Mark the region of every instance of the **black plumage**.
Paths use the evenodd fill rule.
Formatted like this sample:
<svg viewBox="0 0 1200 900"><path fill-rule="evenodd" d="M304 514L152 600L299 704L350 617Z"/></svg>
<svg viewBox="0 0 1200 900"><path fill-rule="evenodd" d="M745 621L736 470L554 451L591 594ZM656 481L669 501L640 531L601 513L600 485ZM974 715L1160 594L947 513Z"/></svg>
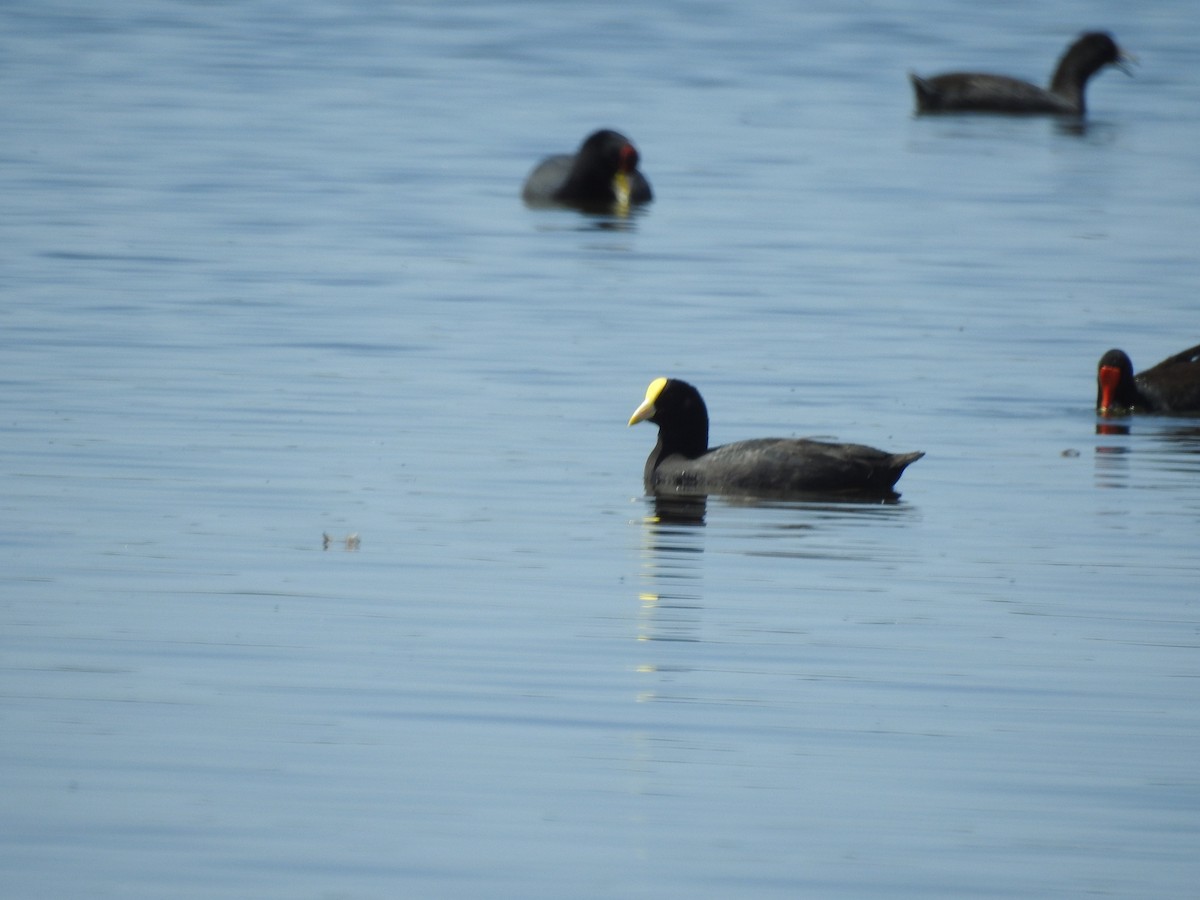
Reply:
<svg viewBox="0 0 1200 900"><path fill-rule="evenodd" d="M706 406L696 387L677 379L658 378L650 384L644 401L628 420L630 425L649 420L659 426L658 442L646 462L643 485L649 494L719 494L787 499L830 494L867 498L895 497L893 487L907 466L924 455L920 452L895 454L862 445L789 438L765 438L740 441L709 449L708 444L709 419Z"/></svg>
<svg viewBox="0 0 1200 900"><path fill-rule="evenodd" d="M1200 344L1172 356L1149 369L1135 374L1131 360L1124 351L1117 349L1108 350L1099 361L1097 379L1097 412L1103 415L1117 415L1142 412L1177 413L1200 413Z"/></svg>
<svg viewBox="0 0 1200 900"><path fill-rule="evenodd" d="M1127 65L1133 58L1121 49L1108 33L1090 32L1083 35L1070 46L1060 60L1047 89L1009 76L969 72L954 72L925 78L910 72L918 112L989 112L1019 114L1044 114L1082 116L1086 113L1085 90L1088 80L1100 69L1113 64L1128 73Z"/></svg>
<svg viewBox="0 0 1200 900"><path fill-rule="evenodd" d="M565 206L593 213L625 213L633 206L651 202L653 195L649 182L637 168L641 158L631 141L616 131L606 129L595 132L584 141L576 153L551 156L540 162L526 179L522 191L524 202L532 207Z"/></svg>

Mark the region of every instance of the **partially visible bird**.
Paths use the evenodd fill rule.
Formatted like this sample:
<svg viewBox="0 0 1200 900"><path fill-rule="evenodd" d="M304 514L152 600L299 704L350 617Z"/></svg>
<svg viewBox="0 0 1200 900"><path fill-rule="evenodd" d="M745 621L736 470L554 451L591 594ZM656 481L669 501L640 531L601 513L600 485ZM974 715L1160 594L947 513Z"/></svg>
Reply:
<svg viewBox="0 0 1200 900"><path fill-rule="evenodd" d="M924 456L922 452L895 454L863 445L790 438L765 438L740 441L709 449L708 444L709 419L706 406L697 388L679 379L657 378L649 384L644 401L632 414L629 425L648 420L659 426L658 440L644 467L644 487L648 494L718 494L786 499L831 494L862 498L894 498L894 485L908 465Z"/></svg>
<svg viewBox="0 0 1200 900"><path fill-rule="evenodd" d="M650 202L653 198L651 187L638 168L640 157L635 147L623 134L604 128L586 138L576 153L551 156L540 162L532 171L524 183L522 196L526 204L536 207L565 206L592 213L627 213L632 206Z"/></svg>
<svg viewBox="0 0 1200 900"><path fill-rule="evenodd" d="M1121 415L1140 412L1177 413L1200 413L1200 344L1172 356L1149 369L1135 375L1131 360L1124 351L1117 349L1108 350L1101 358L1098 367L1097 412L1102 415Z"/></svg>
<svg viewBox="0 0 1200 900"><path fill-rule="evenodd" d="M1135 59L1119 47L1107 32L1090 32L1084 34L1069 47L1060 60L1047 89L1009 76L969 72L954 72L925 78L910 72L918 112L989 112L1019 114L1050 114L1082 117L1086 112L1085 87L1092 74L1111 64L1130 74L1128 66Z"/></svg>

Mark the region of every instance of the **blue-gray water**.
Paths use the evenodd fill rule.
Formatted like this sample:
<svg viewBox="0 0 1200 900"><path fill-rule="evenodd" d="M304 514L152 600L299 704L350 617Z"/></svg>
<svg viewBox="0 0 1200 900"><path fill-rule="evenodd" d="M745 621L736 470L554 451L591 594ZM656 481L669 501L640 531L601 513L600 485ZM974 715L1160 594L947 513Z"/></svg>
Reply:
<svg viewBox="0 0 1200 900"><path fill-rule="evenodd" d="M1199 16L1192 3L770 3L300 3L51 2L0 7L0 385L0 885L10 898L1194 897L1200 874L1200 422L1149 417L1097 434L1095 360L1121 345L1141 368L1200 340ZM822 435L929 454L905 474L895 506L709 503L703 527L655 521L639 480L655 429L624 423L657 375L686 376L706 393L716 442L773 434ZM1045 120L913 118L906 72L978 67L1042 80L1078 30L1107 27L1142 60L1134 78L1109 70L1090 85L1090 127L1077 134ZM658 200L628 228L520 206L519 183L540 156L569 150L595 126L619 127L636 141Z"/></svg>

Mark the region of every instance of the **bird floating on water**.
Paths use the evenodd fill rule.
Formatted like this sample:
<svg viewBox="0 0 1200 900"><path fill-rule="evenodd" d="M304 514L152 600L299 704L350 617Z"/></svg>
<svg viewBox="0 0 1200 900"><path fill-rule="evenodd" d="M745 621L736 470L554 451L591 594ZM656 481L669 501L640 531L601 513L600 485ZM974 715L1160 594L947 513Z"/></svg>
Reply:
<svg viewBox="0 0 1200 900"><path fill-rule="evenodd" d="M1134 413L1200 413L1200 344L1167 358L1151 368L1136 374L1129 356L1120 349L1109 350L1100 358L1097 376L1097 412L1104 416Z"/></svg>
<svg viewBox="0 0 1200 900"><path fill-rule="evenodd" d="M653 198L650 184L638 168L640 157L632 142L619 132L603 128L585 139L576 153L551 156L541 161L533 170L525 181L522 192L523 202L532 207L568 207L591 213L612 214L627 214L632 207L650 202Z"/></svg>
<svg viewBox="0 0 1200 900"><path fill-rule="evenodd" d="M644 487L649 494L718 494L782 499L835 495L857 498L895 498L893 487L907 466L924 456L922 452L895 454L864 445L791 438L765 438L740 441L713 448L708 447L709 420L706 406L698 390L686 381L659 377L650 383L644 399L629 419L629 426L646 420L659 425L658 440L644 467Z"/></svg>
<svg viewBox="0 0 1200 900"><path fill-rule="evenodd" d="M954 72L928 77L909 73L916 97L917 111L921 113L954 112L988 112L1018 114L1050 114L1082 117L1086 113L1085 90L1088 80L1099 70L1112 65L1131 75L1129 66L1136 58L1120 48L1109 34L1104 32L1090 32L1082 35L1067 49L1056 67L1047 89L1009 76L970 72Z"/></svg>

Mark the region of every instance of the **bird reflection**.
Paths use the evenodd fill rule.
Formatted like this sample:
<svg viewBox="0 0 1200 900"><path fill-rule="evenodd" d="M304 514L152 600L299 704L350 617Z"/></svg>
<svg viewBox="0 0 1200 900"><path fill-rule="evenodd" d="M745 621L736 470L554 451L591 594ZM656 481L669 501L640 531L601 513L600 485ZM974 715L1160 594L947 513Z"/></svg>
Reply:
<svg viewBox="0 0 1200 900"><path fill-rule="evenodd" d="M704 497L647 498L651 513L641 519L643 544L638 639L642 641L662 641L697 640L699 625L697 612L702 606L701 576L702 572L700 557L704 550L703 531L706 502ZM646 671L657 670L657 666L650 666Z"/></svg>
<svg viewBox="0 0 1200 900"><path fill-rule="evenodd" d="M661 525L685 525L704 526L707 507L707 495L655 495L653 499L655 517Z"/></svg>
<svg viewBox="0 0 1200 900"><path fill-rule="evenodd" d="M625 214L594 214L581 216L577 214L555 211L548 214L546 219L537 224L536 230L540 232L576 232L586 234L629 234L637 231L639 222L644 214L636 209ZM632 248L628 243L622 242L609 247L599 248L628 253Z"/></svg>
<svg viewBox="0 0 1200 900"><path fill-rule="evenodd" d="M586 225L580 226L578 230L584 231L617 232L627 233L636 231L638 214L634 212L623 215L617 215L591 218Z"/></svg>
<svg viewBox="0 0 1200 900"><path fill-rule="evenodd" d="M1136 433L1129 420L1118 422L1107 420L1097 422L1095 432L1099 439L1095 448L1095 465L1098 485L1107 488L1130 486L1131 467L1135 459L1144 461L1140 467L1145 472L1195 473L1200 467L1200 427L1193 419L1181 424L1167 416L1139 417Z"/></svg>
<svg viewBox="0 0 1200 900"><path fill-rule="evenodd" d="M1172 445L1173 449L1190 454L1200 454L1200 425L1190 424L1165 428L1161 433L1161 437Z"/></svg>
<svg viewBox="0 0 1200 900"><path fill-rule="evenodd" d="M1139 423L1143 436L1155 437L1171 444L1174 448L1187 453L1200 453L1200 425L1191 420L1184 424L1176 424L1168 417L1159 417L1152 427L1147 428L1148 421L1143 418ZM1096 423L1095 432L1100 437L1128 437L1133 434L1131 424L1107 420ZM1096 452L1127 452L1130 448L1124 443L1119 445L1099 444Z"/></svg>

